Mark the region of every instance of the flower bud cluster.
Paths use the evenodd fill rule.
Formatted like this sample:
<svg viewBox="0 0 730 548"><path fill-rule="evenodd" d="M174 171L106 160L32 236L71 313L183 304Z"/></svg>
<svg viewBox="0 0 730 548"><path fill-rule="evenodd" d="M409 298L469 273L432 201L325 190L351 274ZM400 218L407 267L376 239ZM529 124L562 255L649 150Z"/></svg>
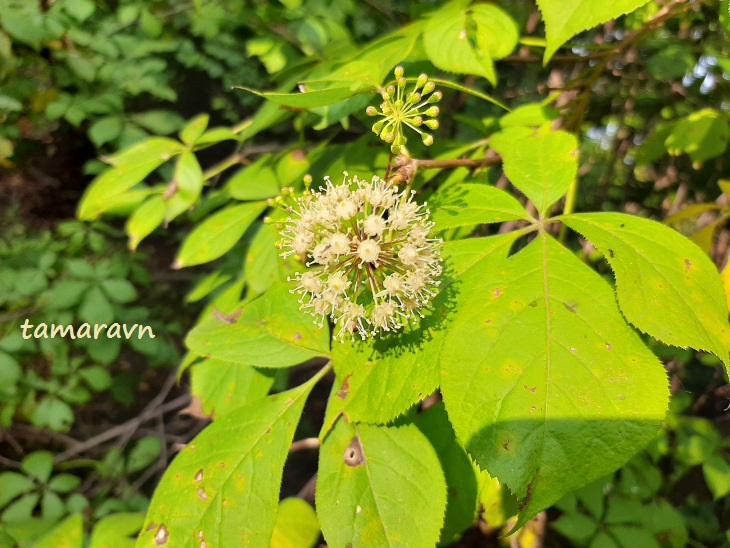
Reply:
<svg viewBox="0 0 730 548"><path fill-rule="evenodd" d="M407 126L418 133L426 146L433 144L433 136L419 129L423 126L435 131L440 125L436 119L439 113L439 108L433 104L441 100L442 96L441 91L434 91L436 85L428 79L427 75L421 74L416 81L412 92L406 93L406 80L403 76L404 70L399 65L395 70L396 84L388 86L380 92L383 99L379 111L376 107L370 106L365 111L370 116L379 116L383 117L372 126L372 131L379 135L381 139L391 145L391 151L395 154L399 154L403 145L408 141L403 132L403 125ZM422 111L420 110L428 105L433 105Z"/></svg>
<svg viewBox="0 0 730 548"><path fill-rule="evenodd" d="M335 185L326 177L326 187L318 191L309 191L297 200L297 208L292 208L282 231L281 256L299 255L307 260L306 265L313 268L294 276L297 285L293 292L298 292L303 309L318 317L320 326L328 316L334 324L334 338L339 339L357 334L364 339L384 331L394 331L423 315L422 310L436 294L442 269L440 261L441 240L429 236L434 226L425 207L413 201L413 192L401 191L374 175L370 182L345 174L343 184Z"/></svg>

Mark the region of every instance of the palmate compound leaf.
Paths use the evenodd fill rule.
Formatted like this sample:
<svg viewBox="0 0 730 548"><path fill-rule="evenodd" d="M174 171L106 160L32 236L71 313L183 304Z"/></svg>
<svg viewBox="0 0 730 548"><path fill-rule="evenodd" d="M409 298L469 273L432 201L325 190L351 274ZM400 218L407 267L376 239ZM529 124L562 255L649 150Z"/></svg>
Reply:
<svg viewBox="0 0 730 548"><path fill-rule="evenodd" d="M351 422L382 424L392 421L414 404L424 399L438 387L439 354L451 321L460 307L459 278L481 261L495 254L506 256L512 243L519 235L515 232L486 239L474 239L445 242L442 254L445 268L438 294L433 301L431 310L416 328L406 328L403 332L381 336L377 340L337 343L332 346L332 361L336 375L320 437L324 437L341 413Z"/></svg>
<svg viewBox="0 0 730 548"><path fill-rule="evenodd" d="M321 446L316 495L316 505L325 539L331 548L407 547L421 547L434 546L438 540L443 521L446 504L446 483L436 452L424 434L414 425L395 427L351 424L340 418Z"/></svg>
<svg viewBox="0 0 730 548"><path fill-rule="evenodd" d="M613 0L609 2L602 0L579 0L569 3L559 0L536 0L546 26L547 46L544 56L544 63L548 62L557 49L575 35L583 31L633 11L645 4L649 0Z"/></svg>
<svg viewBox="0 0 730 548"><path fill-rule="evenodd" d="M454 431L477 463L507 486L521 501L518 527L569 492L619 468L656 435L668 405L668 383L661 363L651 354L618 311L611 285L543 232L524 249L510 257L494 254L474 266L461 280L462 308L450 326L441 353L441 390Z"/></svg>
<svg viewBox="0 0 730 548"><path fill-rule="evenodd" d="M602 252L614 271L616 278L616 291L620 308L627 320L639 329L666 344L712 352L722 359L730 375L728 352L730 346L730 328L727 321L728 309L722 283L715 267L706 255L692 242L674 230L659 223L633 216L617 213L588 213L567 215L561 219L565 224L583 235Z"/></svg>
<svg viewBox="0 0 730 548"><path fill-rule="evenodd" d="M191 351L201 356L239 364L273 368L294 366L312 358L329 356L329 330L315 325L310 315L300 310L298 301L289 291L290 284L282 283L274 286L265 294L245 304L240 310L240 315L234 314L227 320L212 318L205 320L190 331L185 342Z"/></svg>
<svg viewBox="0 0 730 548"><path fill-rule="evenodd" d="M316 382L327 369L301 386L257 401L237 409L215 421L186 446L167 469L154 495L137 544L137 548L166 546L177 548L208 546L241 546L268 548L275 522L283 467L307 396Z"/></svg>

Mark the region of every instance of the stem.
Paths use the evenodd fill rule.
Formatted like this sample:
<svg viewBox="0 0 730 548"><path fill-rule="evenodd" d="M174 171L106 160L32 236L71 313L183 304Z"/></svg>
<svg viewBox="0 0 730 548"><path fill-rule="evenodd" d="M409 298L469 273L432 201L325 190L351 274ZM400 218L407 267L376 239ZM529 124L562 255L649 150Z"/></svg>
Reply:
<svg viewBox="0 0 730 548"><path fill-rule="evenodd" d="M411 162L417 169L443 168L456 167L471 167L473 168L495 166L501 164L502 160L501 156L496 156L496 157L480 159L460 159L434 160L412 159Z"/></svg>

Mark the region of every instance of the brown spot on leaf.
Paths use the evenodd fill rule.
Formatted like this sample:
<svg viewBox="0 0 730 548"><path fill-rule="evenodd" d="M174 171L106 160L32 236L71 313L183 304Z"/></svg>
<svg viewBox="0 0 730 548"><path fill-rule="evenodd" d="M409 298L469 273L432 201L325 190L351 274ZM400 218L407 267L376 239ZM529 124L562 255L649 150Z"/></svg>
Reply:
<svg viewBox="0 0 730 548"><path fill-rule="evenodd" d="M685 266L685 270L686 272L690 270L692 266L692 262L688 259L685 259L684 262Z"/></svg>
<svg viewBox="0 0 730 548"><path fill-rule="evenodd" d="M196 473L194 477L194 479L197 483L198 482L202 481L204 473L203 469L199 469Z"/></svg>
<svg viewBox="0 0 730 548"><path fill-rule="evenodd" d="M564 305L567 310L573 313L577 313L577 304L573 302L567 301L568 302L563 302Z"/></svg>
<svg viewBox="0 0 730 548"><path fill-rule="evenodd" d="M271 429L270 427L265 431L265 435L270 435L271 433Z"/></svg>
<svg viewBox="0 0 730 548"><path fill-rule="evenodd" d="M161 546L166 544L169 538L169 532L164 524L159 526L154 536L154 541L157 546Z"/></svg>
<svg viewBox="0 0 730 548"><path fill-rule="evenodd" d="M509 442L504 442L502 446L505 451L509 451Z"/></svg>
<svg viewBox="0 0 730 548"><path fill-rule="evenodd" d="M613 258L615 257L615 253L612 249L608 249L608 253L611 258Z"/></svg>
<svg viewBox="0 0 730 548"><path fill-rule="evenodd" d="M208 496L205 490L201 487L198 491L197 494L199 498L203 501L207 501L208 500Z"/></svg>
<svg viewBox="0 0 730 548"><path fill-rule="evenodd" d="M525 389L531 392L531 393L535 393L537 388L538 387L529 387L528 385L524 385L524 389Z"/></svg>
<svg viewBox="0 0 730 548"><path fill-rule="evenodd" d="M612 345L610 343L606 343L606 345L605 345L607 350L612 350Z"/></svg>
<svg viewBox="0 0 730 548"><path fill-rule="evenodd" d="M146 530L149 531L151 531L157 528L157 524L153 522L151 522L147 528Z"/></svg>
<svg viewBox="0 0 730 548"><path fill-rule="evenodd" d="M295 332L293 338L295 340L300 340L302 339L302 335L298 332Z"/></svg>
<svg viewBox="0 0 730 548"><path fill-rule="evenodd" d="M519 510L520 512L524 509L531 499L532 483L529 483L527 487L526 495L522 502L520 503Z"/></svg>
<svg viewBox="0 0 730 548"><path fill-rule="evenodd" d="M232 324L235 323L236 319L241 315L242 311L240 307L230 314L223 313L214 307L212 313L215 318L224 322L228 324Z"/></svg>
<svg viewBox="0 0 730 548"><path fill-rule="evenodd" d="M361 444L358 436L355 436L346 449L344 453L344 462L349 466L353 467L361 465L365 462L365 458Z"/></svg>
<svg viewBox="0 0 730 548"><path fill-rule="evenodd" d="M502 290L501 288L497 288L495 289L494 289L492 293L493 293L494 297L498 297L502 294Z"/></svg>
<svg viewBox="0 0 730 548"><path fill-rule="evenodd" d="M529 303L529 307L533 307L533 308L537 306L537 302L538 301L534 300L533 301Z"/></svg>
<svg viewBox="0 0 730 548"><path fill-rule="evenodd" d="M484 323L487 325L490 325L492 323L492 319L486 319Z"/></svg>
<svg viewBox="0 0 730 548"><path fill-rule="evenodd" d="M349 390L349 378L353 375L351 374L350 374L345 377L343 381L342 386L338 392L337 393L337 397L341 399L342 400L344 400L348 394Z"/></svg>

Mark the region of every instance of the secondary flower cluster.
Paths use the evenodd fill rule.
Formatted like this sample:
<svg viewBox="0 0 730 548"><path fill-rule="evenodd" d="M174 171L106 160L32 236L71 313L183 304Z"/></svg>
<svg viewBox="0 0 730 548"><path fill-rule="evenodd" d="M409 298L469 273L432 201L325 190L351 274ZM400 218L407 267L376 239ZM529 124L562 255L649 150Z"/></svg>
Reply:
<svg viewBox="0 0 730 548"><path fill-rule="evenodd" d="M436 118L439 113L439 107L432 105L421 112L422 108L441 100L442 96L440 91L434 91L436 85L428 79L427 75L421 74L417 79L411 93L405 93L406 80L403 76L405 70L399 66L395 68L396 84L387 86L381 93L383 100L379 110L370 105L365 111L370 116L380 116L384 117L372 126L372 131L380 136L382 140L391 144L391 151L395 154L400 154L402 146L406 144L407 139L403 132L403 125L407 126L420 135L423 143L428 147L434 142L433 137L419 128L425 126L432 130L436 130L440 126Z"/></svg>
<svg viewBox="0 0 730 548"><path fill-rule="evenodd" d="M381 332L400 329L406 322L423 316L421 310L436 294L442 269L440 261L441 240L429 237L434 224L429 219L429 210L413 201L413 193L403 192L374 175L370 182L345 174L343 184L335 185L326 177L326 187L318 192L309 191L298 200L296 209L290 207L291 216L287 218L280 244L282 258L297 254L307 259L307 266L316 268L295 275L302 308L320 318L320 326L327 316L335 323L334 337L338 339L358 333L363 339Z"/></svg>

